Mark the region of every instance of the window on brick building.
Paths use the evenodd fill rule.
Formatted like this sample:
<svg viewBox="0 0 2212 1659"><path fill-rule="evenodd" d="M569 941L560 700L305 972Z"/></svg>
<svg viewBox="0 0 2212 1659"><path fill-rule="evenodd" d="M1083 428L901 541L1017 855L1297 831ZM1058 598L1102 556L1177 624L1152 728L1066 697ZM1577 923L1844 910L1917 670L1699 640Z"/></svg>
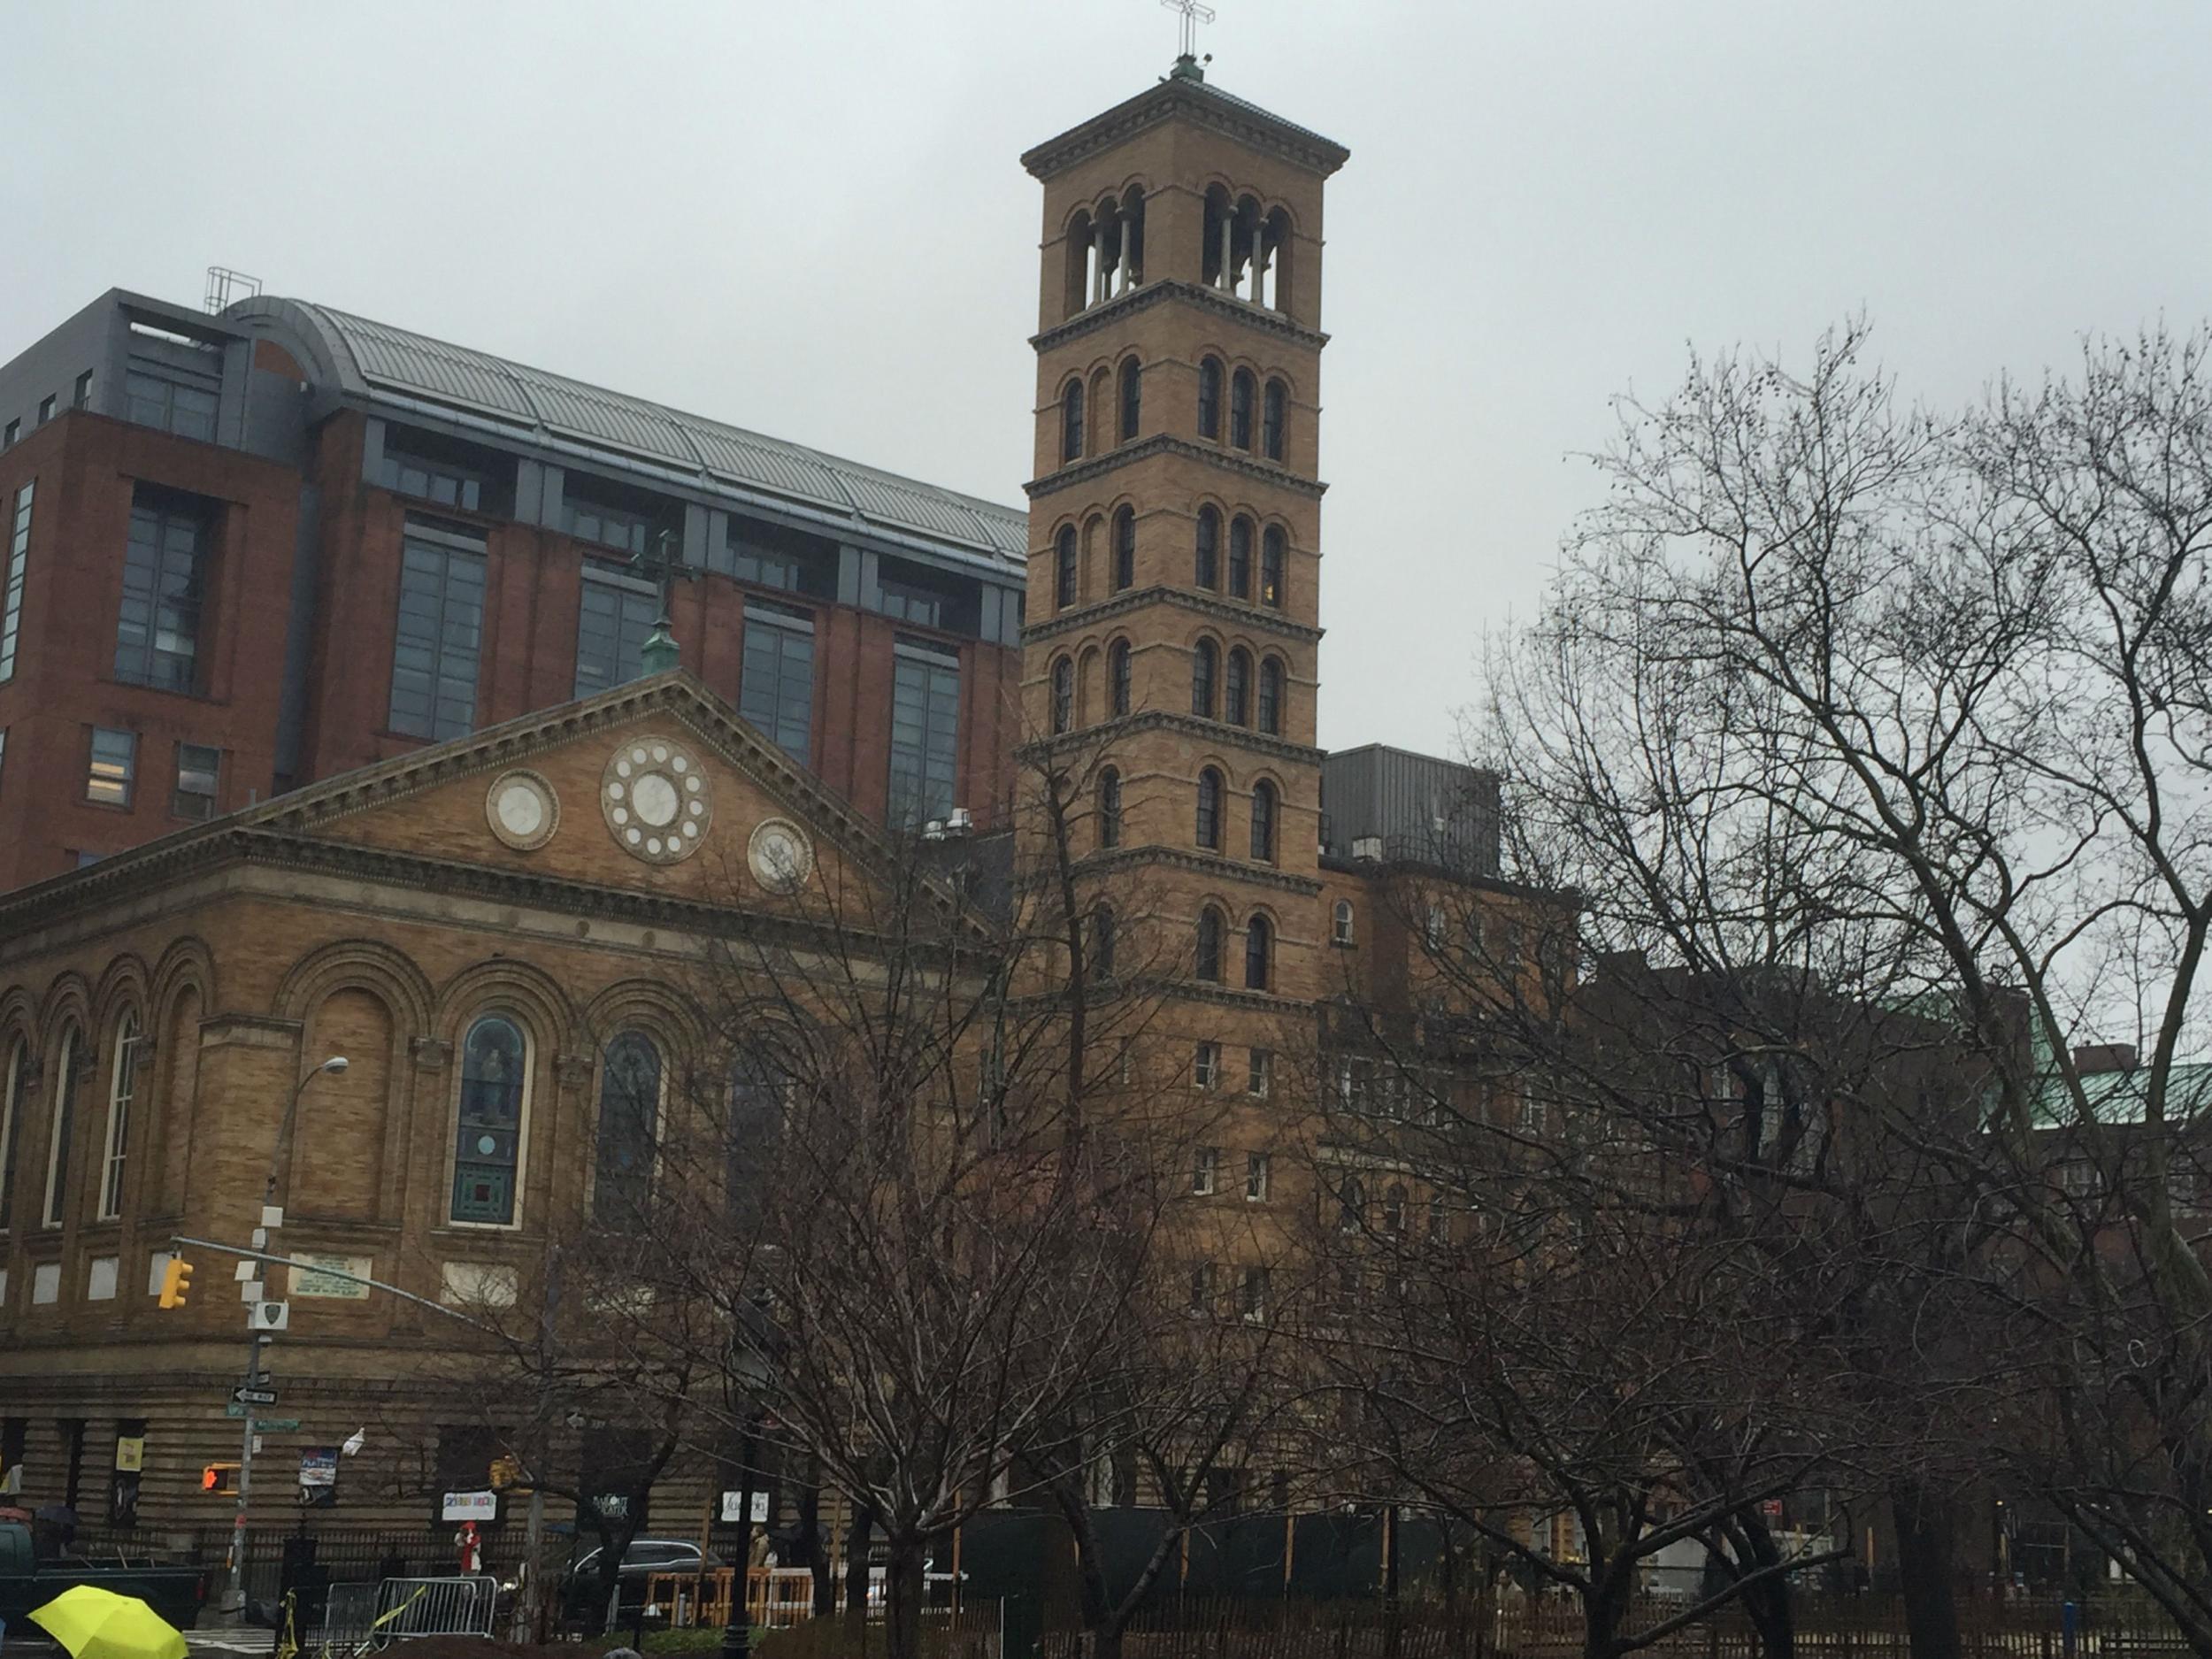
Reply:
<svg viewBox="0 0 2212 1659"><path fill-rule="evenodd" d="M1264 1202L1269 1196L1271 1182L1270 1156L1264 1153L1254 1152L1247 1154L1245 1194L1248 1201L1256 1202ZM1259 1086L1247 1091L1256 1095L1265 1095L1267 1073L1263 1062L1269 1057L1266 1050L1255 1050L1253 1076Z"/></svg>
<svg viewBox="0 0 2212 1659"><path fill-rule="evenodd" d="M1262 419L1262 448L1266 459L1279 462L1284 458L1287 402L1286 387L1279 379L1271 379L1264 388Z"/></svg>
<svg viewBox="0 0 2212 1659"><path fill-rule="evenodd" d="M1198 979L1217 983L1221 979L1225 925L1221 910L1210 905L1202 908L1197 919L1194 971Z"/></svg>
<svg viewBox="0 0 2212 1659"><path fill-rule="evenodd" d="M585 480L572 474L565 481L563 505L564 526L570 535L636 556L647 553L659 532L673 529L681 516L672 503L599 480Z"/></svg>
<svg viewBox="0 0 2212 1659"><path fill-rule="evenodd" d="M873 607L887 616L916 626L973 635L979 632L981 584L956 578L942 571L886 558L880 561Z"/></svg>
<svg viewBox="0 0 2212 1659"><path fill-rule="evenodd" d="M1248 450L1252 449L1256 381L1249 370L1238 369L1232 378L1230 420L1230 442L1237 449Z"/></svg>
<svg viewBox="0 0 2212 1659"><path fill-rule="evenodd" d="M20 418L9 420L6 424L4 434L0 434L0 450L11 448L19 441L20 431Z"/></svg>
<svg viewBox="0 0 2212 1659"><path fill-rule="evenodd" d="M172 816L180 818L203 821L215 816L218 805L221 750L217 747L179 743L176 751L176 779L172 804Z"/></svg>
<svg viewBox="0 0 2212 1659"><path fill-rule="evenodd" d="M1210 718L1215 714L1219 655L1218 649L1211 640L1201 639L1194 649L1191 709L1194 715Z"/></svg>
<svg viewBox="0 0 2212 1659"><path fill-rule="evenodd" d="M1249 654L1241 647L1235 647L1228 653L1224 683L1223 718L1231 724L1243 726L1248 724L1251 664Z"/></svg>
<svg viewBox="0 0 2212 1659"><path fill-rule="evenodd" d="M1249 844L1251 858L1271 863L1276 857L1277 820L1279 814L1279 793L1271 781L1262 780L1255 785L1251 803Z"/></svg>
<svg viewBox="0 0 2212 1659"><path fill-rule="evenodd" d="M57 397L53 395L49 395L39 402L37 411L37 425L42 426L52 419L56 410Z"/></svg>
<svg viewBox="0 0 2212 1659"><path fill-rule="evenodd" d="M41 1214L42 1226L54 1227L61 1225L68 1186L80 1066L78 1028L73 1025L65 1029L58 1051L58 1061L47 1079L52 1096L47 1162Z"/></svg>
<svg viewBox="0 0 2212 1659"><path fill-rule="evenodd" d="M587 559L583 566L573 694L579 699L641 676L643 670L641 651L657 619L659 602L657 586L603 561Z"/></svg>
<svg viewBox="0 0 2212 1659"><path fill-rule="evenodd" d="M473 1022L464 1039L457 1106L456 1150L449 1218L456 1223L505 1226L516 1221L518 1157L528 1067L527 1042L520 1025L503 1015L488 1015Z"/></svg>
<svg viewBox="0 0 2212 1659"><path fill-rule="evenodd" d="M1064 464L1071 463L1081 457L1084 445L1084 388L1080 379L1071 379L1064 387L1062 400L1062 428L1061 459Z"/></svg>
<svg viewBox="0 0 2212 1659"><path fill-rule="evenodd" d="M1246 935L1244 982L1246 988L1262 990L1269 988L1271 962L1272 929L1270 920L1256 913L1248 919Z"/></svg>
<svg viewBox="0 0 2212 1659"><path fill-rule="evenodd" d="M130 806L134 788L137 737L134 732L115 728L94 727L90 734L85 799L95 803L121 807Z"/></svg>
<svg viewBox="0 0 2212 1659"><path fill-rule="evenodd" d="M134 492L125 557L122 595L118 615L114 672L118 680L180 692L196 691L198 647L208 553L214 540L212 511L206 503L142 487Z"/></svg>
<svg viewBox="0 0 2212 1659"><path fill-rule="evenodd" d="M648 1036L634 1031L621 1033L607 1045L602 1066L593 1203L595 1217L604 1225L636 1225L650 1195L662 1102L662 1061L657 1048Z"/></svg>
<svg viewBox="0 0 2212 1659"><path fill-rule="evenodd" d="M1216 590L1219 585L1219 559L1220 518L1217 511L1210 506L1200 509L1196 523L1194 571L1194 582L1200 588Z"/></svg>
<svg viewBox="0 0 2212 1659"><path fill-rule="evenodd" d="M901 641L895 647L889 765L891 821L911 826L947 818L955 803L961 676L957 658L914 641Z"/></svg>
<svg viewBox="0 0 2212 1659"><path fill-rule="evenodd" d="M1281 526L1271 526L1263 533L1259 597L1262 603L1271 608L1281 609L1285 602L1286 559L1286 536Z"/></svg>
<svg viewBox="0 0 2212 1659"><path fill-rule="evenodd" d="M1122 786L1118 769L1107 766L1099 775L1097 786L1098 844L1102 849L1110 849L1119 845L1122 826Z"/></svg>
<svg viewBox="0 0 2212 1659"><path fill-rule="evenodd" d="M1131 357L1124 360L1118 369L1119 440L1125 443L1138 437L1141 420L1141 371L1137 358Z"/></svg>
<svg viewBox="0 0 2212 1659"><path fill-rule="evenodd" d="M1280 735L1284 680L1283 667L1279 658L1263 658L1260 665L1256 702L1257 727L1262 733L1271 735Z"/></svg>
<svg viewBox="0 0 2212 1659"><path fill-rule="evenodd" d="M1072 660L1064 656L1055 660L1050 670L1050 731L1055 735L1067 733L1073 727L1075 710L1075 671Z"/></svg>
<svg viewBox="0 0 2212 1659"><path fill-rule="evenodd" d="M1116 512L1113 520L1113 589L1117 592L1126 590L1134 584L1135 529L1133 510L1125 505Z"/></svg>
<svg viewBox="0 0 2212 1659"><path fill-rule="evenodd" d="M1271 1271L1266 1266L1254 1264L1244 1268L1240 1302L1243 1319L1250 1323L1264 1323L1269 1316L1271 1290Z"/></svg>
<svg viewBox="0 0 2212 1659"><path fill-rule="evenodd" d="M4 682L13 675L19 640L22 609L26 588L28 544L32 524L35 481L25 483L16 494L13 512L6 522L7 557L4 598L0 598L0 682Z"/></svg>
<svg viewBox="0 0 2212 1659"><path fill-rule="evenodd" d="M1090 973L1094 979L1110 982L1114 977L1117 941L1117 918L1110 905L1101 904L1093 910L1090 921Z"/></svg>
<svg viewBox="0 0 2212 1659"><path fill-rule="evenodd" d="M1224 367L1220 359L1210 356L1202 360L1199 372L1197 407L1197 422L1200 437L1217 441L1220 435Z"/></svg>
<svg viewBox="0 0 2212 1659"><path fill-rule="evenodd" d="M392 731L437 741L465 734L472 729L480 651L486 569L482 541L411 518L403 544L402 573L388 717Z"/></svg>
<svg viewBox="0 0 2212 1659"><path fill-rule="evenodd" d="M121 1215L133 1102L136 1089L140 1027L135 1011L126 1010L115 1027L111 1069L111 1087L97 1216L102 1219L111 1219Z"/></svg>
<svg viewBox="0 0 2212 1659"><path fill-rule="evenodd" d="M1202 1262L1194 1264L1191 1270L1189 1310L1193 1315L1206 1315L1212 1313L1214 1298L1214 1265L1210 1262Z"/></svg>
<svg viewBox="0 0 2212 1659"><path fill-rule="evenodd" d="M4 1078L0 1078L0 1232L5 1232L12 1222L12 1196L16 1183L17 1151L24 1094L27 1087L29 1061L27 1044L19 1037L9 1048ZM0 1456L0 1474L4 1472L6 1459Z"/></svg>
<svg viewBox="0 0 2212 1659"><path fill-rule="evenodd" d="M1073 526L1061 528L1056 541L1055 603L1057 608L1065 609L1074 604L1078 599L1079 570L1077 531Z"/></svg>
<svg viewBox="0 0 2212 1659"><path fill-rule="evenodd" d="M1197 783L1195 819L1195 841L1200 848L1217 852L1222 850L1224 781L1222 773L1217 768L1208 767L1202 770Z"/></svg>
<svg viewBox="0 0 2212 1659"><path fill-rule="evenodd" d="M743 637L739 704L741 714L802 766L810 764L815 625L810 615L757 603L748 605Z"/></svg>
<svg viewBox="0 0 2212 1659"><path fill-rule="evenodd" d="M1230 527L1228 562L1228 591L1231 596L1240 599L1250 598L1253 557L1254 526L1250 518L1240 516L1232 521Z"/></svg>
<svg viewBox="0 0 2212 1659"><path fill-rule="evenodd" d="M442 434L389 425L386 426L378 480L386 488L435 505L501 515L511 509L513 465L510 458Z"/></svg>
<svg viewBox="0 0 2212 1659"><path fill-rule="evenodd" d="M1110 644L1107 656L1110 714L1115 717L1127 716L1132 710L1132 652L1129 641L1125 639L1117 639Z"/></svg>
<svg viewBox="0 0 2212 1659"><path fill-rule="evenodd" d="M78 409L89 408L91 389L94 378L93 371L88 370L80 373L76 380L73 393L73 407Z"/></svg>
<svg viewBox="0 0 2212 1659"><path fill-rule="evenodd" d="M1355 941L1355 916L1353 904L1348 900L1339 900L1333 904L1333 944L1341 947L1350 947Z"/></svg>
<svg viewBox="0 0 2212 1659"><path fill-rule="evenodd" d="M710 543L707 555L708 569L749 583L823 598L836 596L838 549L834 541L765 521L731 514L719 543Z"/></svg>
<svg viewBox="0 0 2212 1659"><path fill-rule="evenodd" d="M1219 1159L1218 1148L1202 1146L1194 1150L1191 1189L1194 1195L1212 1195L1217 1190ZM1210 1074L1211 1068L1217 1065L1217 1051L1210 1055L1207 1051L1216 1048L1214 1044L1201 1044L1198 1048L1199 1087L1213 1087Z"/></svg>

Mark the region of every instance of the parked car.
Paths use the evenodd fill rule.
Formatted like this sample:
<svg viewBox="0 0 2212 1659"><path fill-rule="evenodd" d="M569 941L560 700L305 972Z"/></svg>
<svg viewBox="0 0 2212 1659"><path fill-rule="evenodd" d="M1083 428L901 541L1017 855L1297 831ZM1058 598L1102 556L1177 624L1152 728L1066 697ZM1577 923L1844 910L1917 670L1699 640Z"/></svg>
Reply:
<svg viewBox="0 0 2212 1659"><path fill-rule="evenodd" d="M718 1571L726 1564L714 1553L704 1551L695 1540L639 1537L624 1550L618 1571L619 1609L626 1617L644 1601L649 1578L660 1574L693 1575ZM573 1560L563 1581L562 1603L565 1616L575 1619L598 1609L598 1575L603 1548L595 1546Z"/></svg>
<svg viewBox="0 0 2212 1659"><path fill-rule="evenodd" d="M38 1633L25 1622L29 1612L77 1585L89 1585L144 1601L153 1610L179 1629L193 1628L208 1594L208 1572L198 1566L167 1564L140 1557L96 1560L65 1550L41 1559L35 1552L32 1527L20 1523L0 1523L0 1617L12 1632L30 1636Z"/></svg>

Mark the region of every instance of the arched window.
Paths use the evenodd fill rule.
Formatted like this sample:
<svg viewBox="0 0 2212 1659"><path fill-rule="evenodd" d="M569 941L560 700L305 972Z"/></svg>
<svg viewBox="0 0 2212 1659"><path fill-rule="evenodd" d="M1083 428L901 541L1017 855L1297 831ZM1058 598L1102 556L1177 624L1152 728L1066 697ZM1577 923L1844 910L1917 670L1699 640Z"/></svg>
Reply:
<svg viewBox="0 0 2212 1659"><path fill-rule="evenodd" d="M1056 735L1068 733L1073 725L1075 695L1075 674L1073 661L1064 656L1055 661L1051 672L1051 731Z"/></svg>
<svg viewBox="0 0 2212 1659"><path fill-rule="evenodd" d="M1263 659L1260 664L1257 693L1257 727L1263 733L1271 735L1280 735L1284 679L1281 660L1271 657Z"/></svg>
<svg viewBox="0 0 2212 1659"><path fill-rule="evenodd" d="M1109 704L1111 717L1122 717L1130 714L1132 704L1132 656L1130 644L1126 639L1117 639L1110 644L1107 655L1107 669L1109 686Z"/></svg>
<svg viewBox="0 0 2212 1659"><path fill-rule="evenodd" d="M1262 990L1268 988L1271 955L1271 925L1265 917L1255 913L1249 919L1246 932L1245 988Z"/></svg>
<svg viewBox="0 0 2212 1659"><path fill-rule="evenodd" d="M1228 593L1234 597L1245 600L1250 598L1254 526L1251 519L1239 515L1230 525L1228 563Z"/></svg>
<svg viewBox="0 0 2212 1659"><path fill-rule="evenodd" d="M1260 601L1268 606L1279 609L1284 605L1286 558L1286 536L1280 526L1270 526L1263 534L1260 589Z"/></svg>
<svg viewBox="0 0 2212 1659"><path fill-rule="evenodd" d="M1267 459L1280 462L1284 457L1286 411L1286 386L1279 379L1271 379L1264 388L1262 419L1262 440L1263 452Z"/></svg>
<svg viewBox="0 0 2212 1659"><path fill-rule="evenodd" d="M1218 983L1222 978L1225 925L1221 911L1210 905L1202 909L1197 921L1194 966L1195 976L1202 980Z"/></svg>
<svg viewBox="0 0 2212 1659"><path fill-rule="evenodd" d="M1349 900L1338 900L1333 908L1333 943L1339 946L1350 947L1355 941L1355 915L1353 904Z"/></svg>
<svg viewBox="0 0 2212 1659"><path fill-rule="evenodd" d="M12 1223L16 1170L16 1148L28 1057L27 1045L19 1038L11 1046L4 1078L0 1084L0 1230L5 1230Z"/></svg>
<svg viewBox="0 0 2212 1659"><path fill-rule="evenodd" d="M65 1031L59 1046L58 1061L50 1072L52 1100L47 1169L42 1204L42 1225L50 1227L61 1225L66 1195L74 1123L75 1097L78 1080L79 1033L73 1025Z"/></svg>
<svg viewBox="0 0 2212 1659"><path fill-rule="evenodd" d="M729 1220L741 1227L757 1222L764 1190L764 1171L772 1165L772 1146L780 1133L791 1086L791 1074L782 1060L766 1048L754 1048L737 1057L731 1072L725 1141L725 1198Z"/></svg>
<svg viewBox="0 0 2212 1659"><path fill-rule="evenodd" d="M655 1044L644 1034L634 1031L619 1033L605 1048L602 1070L593 1208L595 1219L605 1225L635 1225L650 1194L661 1102L662 1059Z"/></svg>
<svg viewBox="0 0 2212 1659"><path fill-rule="evenodd" d="M1221 406L1224 371L1221 360L1210 356L1202 360L1199 370L1198 396L1198 431L1202 439L1218 440L1221 434Z"/></svg>
<svg viewBox="0 0 2212 1659"><path fill-rule="evenodd" d="M1363 1187L1356 1177L1347 1176L1339 1187L1339 1228L1345 1233L1356 1232L1361 1228L1364 1206Z"/></svg>
<svg viewBox="0 0 2212 1659"><path fill-rule="evenodd" d="M140 1028L135 1011L126 1010L119 1020L114 1038L103 1175L97 1215L104 1220L121 1215L132 1107L135 1087Z"/></svg>
<svg viewBox="0 0 2212 1659"><path fill-rule="evenodd" d="M1201 639L1195 647L1193 659L1192 713L1203 718L1213 718L1216 706L1216 691L1218 664L1218 649L1211 641Z"/></svg>
<svg viewBox="0 0 2212 1659"><path fill-rule="evenodd" d="M1407 1190L1402 1185L1394 1182L1386 1190L1383 1202L1383 1222L1386 1230L1393 1234L1403 1232L1405 1227L1408 1199Z"/></svg>
<svg viewBox="0 0 2212 1659"><path fill-rule="evenodd" d="M1097 980L1111 980L1115 971L1116 916L1110 905L1100 904L1091 915L1089 972Z"/></svg>
<svg viewBox="0 0 2212 1659"><path fill-rule="evenodd" d="M1133 509L1124 505L1116 512L1113 522L1113 590L1119 593L1133 585L1136 538Z"/></svg>
<svg viewBox="0 0 2212 1659"><path fill-rule="evenodd" d="M464 1037L449 1218L456 1223L506 1226L516 1221L522 1112L527 1071L527 1044L520 1025L504 1015L488 1015L474 1021Z"/></svg>
<svg viewBox="0 0 2212 1659"><path fill-rule="evenodd" d="M1253 448L1256 380L1250 371L1240 368L1232 378L1230 419L1230 442L1233 447L1248 451Z"/></svg>
<svg viewBox="0 0 2212 1659"><path fill-rule="evenodd" d="M1202 588L1211 590L1219 588L1219 572L1220 517L1214 508L1209 506L1201 509L1197 518L1195 551L1195 583Z"/></svg>
<svg viewBox="0 0 2212 1659"><path fill-rule="evenodd" d="M1250 811L1250 855L1253 859L1271 863L1275 860L1279 797L1275 786L1263 779L1255 785Z"/></svg>
<svg viewBox="0 0 2212 1659"><path fill-rule="evenodd" d="M1216 851L1221 850L1224 786L1222 775L1218 770L1207 766L1199 774L1196 802L1196 841L1199 847Z"/></svg>
<svg viewBox="0 0 2212 1659"><path fill-rule="evenodd" d="M1073 526L1062 527L1056 539L1055 588L1056 607L1064 610L1076 603L1079 588L1079 557L1077 531Z"/></svg>
<svg viewBox="0 0 2212 1659"><path fill-rule="evenodd" d="M1139 434L1141 411L1141 367L1134 357L1123 360L1118 370L1119 442L1126 442L1134 440Z"/></svg>
<svg viewBox="0 0 2212 1659"><path fill-rule="evenodd" d="M1122 786L1118 770L1110 766L1100 772L1096 786L1097 795L1098 843L1102 849L1110 849L1119 845L1122 825Z"/></svg>
<svg viewBox="0 0 2212 1659"><path fill-rule="evenodd" d="M1064 389L1063 406L1062 459L1064 464L1079 459L1083 454L1084 434L1084 388L1080 379L1071 379Z"/></svg>
<svg viewBox="0 0 2212 1659"><path fill-rule="evenodd" d="M1248 724L1250 674L1251 663L1248 653L1240 646L1233 649L1228 653L1224 685L1224 718L1230 723L1241 726Z"/></svg>

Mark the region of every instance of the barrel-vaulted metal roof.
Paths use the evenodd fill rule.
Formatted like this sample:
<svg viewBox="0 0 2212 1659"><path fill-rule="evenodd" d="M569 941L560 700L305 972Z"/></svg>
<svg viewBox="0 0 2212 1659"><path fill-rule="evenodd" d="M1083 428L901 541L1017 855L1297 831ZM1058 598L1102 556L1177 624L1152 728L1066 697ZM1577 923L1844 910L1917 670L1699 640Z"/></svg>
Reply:
<svg viewBox="0 0 2212 1659"><path fill-rule="evenodd" d="M609 454L610 461L629 460L839 513L889 531L955 543L1018 563L1028 554L1027 519L1024 511L888 473L818 451L320 305L293 299L261 296L232 306L224 319L250 328L257 323L306 353L309 370L345 393L373 401L390 394L515 427L518 439L546 435Z"/></svg>

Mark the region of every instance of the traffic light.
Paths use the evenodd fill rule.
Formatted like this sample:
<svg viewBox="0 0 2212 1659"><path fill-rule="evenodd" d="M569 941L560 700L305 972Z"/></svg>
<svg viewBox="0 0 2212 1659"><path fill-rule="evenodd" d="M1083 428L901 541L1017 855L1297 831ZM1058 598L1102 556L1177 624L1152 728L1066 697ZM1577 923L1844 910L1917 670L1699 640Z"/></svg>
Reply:
<svg viewBox="0 0 2212 1659"><path fill-rule="evenodd" d="M204 1492L223 1494L236 1494L240 1464L234 1462L222 1462L204 1465L201 1480L201 1489Z"/></svg>
<svg viewBox="0 0 2212 1659"><path fill-rule="evenodd" d="M184 1307L190 1287L192 1263L178 1256L172 1256L165 1269L158 1298L158 1306L165 1310Z"/></svg>
<svg viewBox="0 0 2212 1659"><path fill-rule="evenodd" d="M488 1470L490 1487L495 1491L506 1491L520 1485L522 1472L518 1460L511 1455L502 1455L492 1460Z"/></svg>

